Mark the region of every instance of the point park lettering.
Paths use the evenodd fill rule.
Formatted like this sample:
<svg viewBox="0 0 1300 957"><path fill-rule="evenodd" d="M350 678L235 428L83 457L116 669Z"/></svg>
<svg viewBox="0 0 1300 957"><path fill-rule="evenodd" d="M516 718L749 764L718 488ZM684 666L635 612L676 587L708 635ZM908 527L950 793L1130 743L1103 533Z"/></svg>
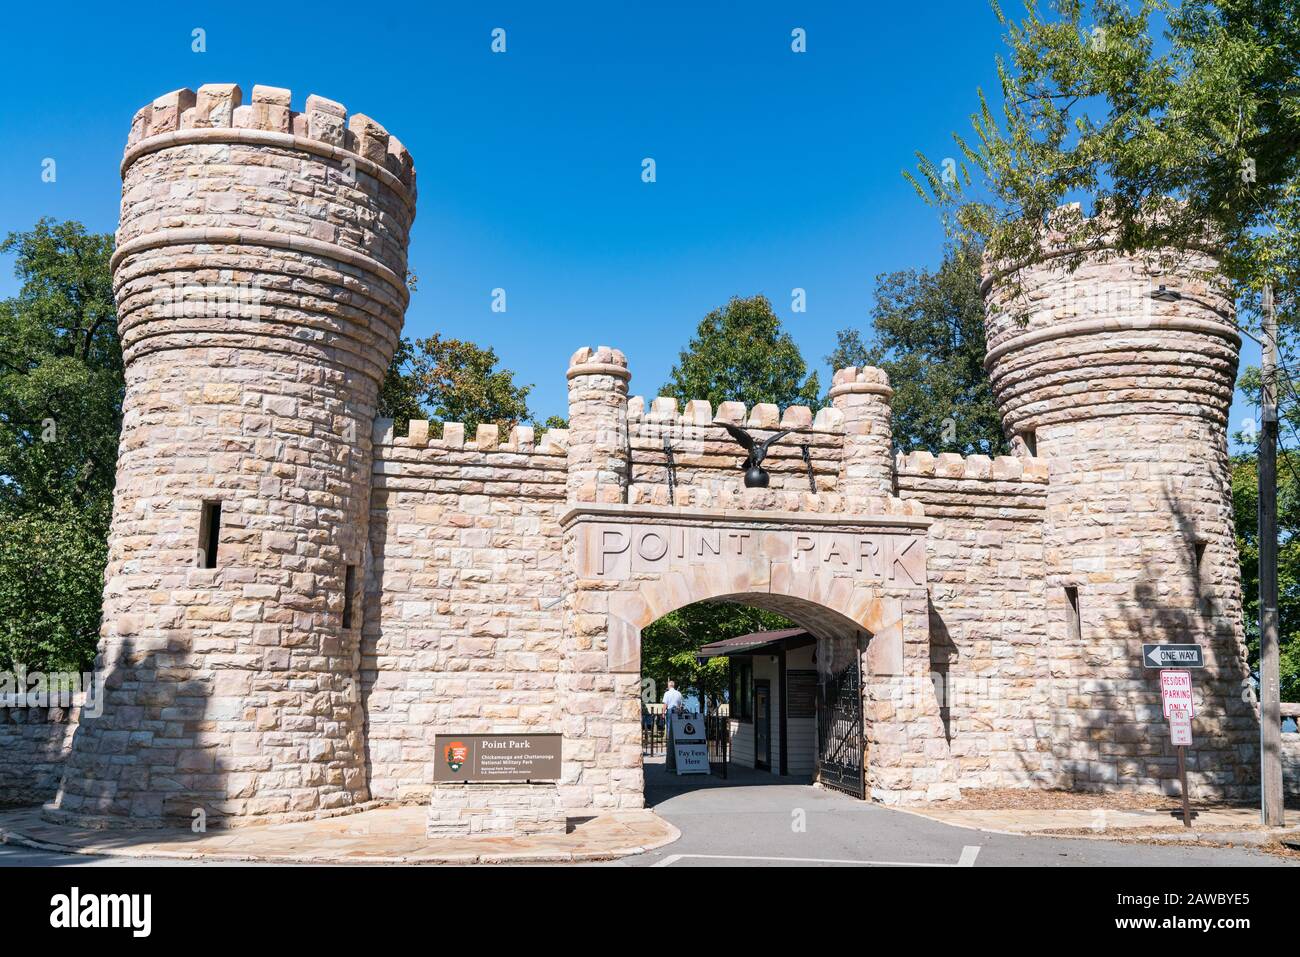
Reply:
<svg viewBox="0 0 1300 957"><path fill-rule="evenodd" d="M758 560L789 563L796 569L842 570L861 577L909 586L925 584L925 548L920 536L909 532L895 533L886 531L856 532L651 525L645 526L598 524L589 530L594 577L621 581L633 573L660 571L717 561Z"/></svg>

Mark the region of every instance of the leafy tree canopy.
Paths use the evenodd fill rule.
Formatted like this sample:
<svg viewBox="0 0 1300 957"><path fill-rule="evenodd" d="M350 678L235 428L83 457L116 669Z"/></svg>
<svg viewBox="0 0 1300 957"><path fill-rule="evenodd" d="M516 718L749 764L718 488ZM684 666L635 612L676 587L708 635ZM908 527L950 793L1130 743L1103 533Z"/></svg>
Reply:
<svg viewBox="0 0 1300 957"><path fill-rule="evenodd" d="M480 423L495 423L506 429L533 419L526 400L533 386L515 384L513 371L498 368L498 356L492 348L483 348L469 341L435 335L413 341L402 338L381 388L380 415L393 418L399 422L430 417L440 422L462 422L470 436Z"/></svg>
<svg viewBox="0 0 1300 957"><path fill-rule="evenodd" d="M720 697L727 685L727 661L725 657L714 658L702 665L696 661L696 652L705 644L758 631L776 630L794 627L789 620L778 614L731 602L698 602L670 612L642 630L642 678L653 682L652 690L655 702L661 700L669 679L673 679L680 689L703 687L710 697Z"/></svg>
<svg viewBox="0 0 1300 957"><path fill-rule="evenodd" d="M809 374L805 362L791 336L784 329L766 297L759 295L748 298L733 297L724 308L711 311L699 323L695 335L683 350L660 394L677 398L680 403L704 398L715 407L725 401L738 401L750 406L759 403L773 403L783 408L792 405L815 405L820 391L816 372Z"/></svg>
<svg viewBox="0 0 1300 957"><path fill-rule="evenodd" d="M124 385L109 264L113 237L88 233L80 223L42 220L30 231L10 234L0 245L0 252L12 255L21 285L18 295L0 302L0 668L22 665L39 671L80 670L93 662L98 630Z"/></svg>
<svg viewBox="0 0 1300 957"><path fill-rule="evenodd" d="M976 245L950 245L937 272L911 269L878 275L872 317L873 345L868 347L857 329L845 329L837 333L837 347L825 360L834 368L878 366L887 373L895 393L891 402L894 439L899 448L970 454L1001 454L1007 447L984 365L985 352L984 313L980 289L980 251Z"/></svg>
<svg viewBox="0 0 1300 957"><path fill-rule="evenodd" d="M1222 249L1224 273L1236 286L1246 317L1255 316L1265 280L1273 284L1282 313L1294 319L1300 264L1300 22L1293 0L1029 0L1023 21L1008 20L994 0L994 10L1006 29L1007 57L997 59L1002 99L1001 117L981 91L973 138L955 136L961 160L938 165L922 154L914 186L944 209L955 232L980 238L997 261L1029 261L1051 221L1084 249L1100 244L1111 227L1119 248L1127 252L1183 248L1213 236ZM1059 203L1090 199L1109 222L1077 216L1053 217Z"/></svg>

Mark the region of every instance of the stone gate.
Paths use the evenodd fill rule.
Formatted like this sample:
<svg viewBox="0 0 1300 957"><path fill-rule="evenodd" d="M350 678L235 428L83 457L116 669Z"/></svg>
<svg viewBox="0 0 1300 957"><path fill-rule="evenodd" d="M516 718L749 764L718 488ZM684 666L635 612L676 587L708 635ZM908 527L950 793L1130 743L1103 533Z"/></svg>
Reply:
<svg viewBox="0 0 1300 957"><path fill-rule="evenodd" d="M994 269L987 280L990 377L1015 454L996 458L894 451L888 381L880 369L838 369L824 409L628 398L629 363L615 348L578 349L568 365L569 429L547 430L375 420L378 388L403 322L407 233L416 207L412 157L380 124L314 95L298 113L285 90L214 85L167 94L137 113L123 162L122 222L113 261L128 381L97 672L106 687L102 712L29 751L48 779L51 748L63 756L62 781L46 812L55 819L142 826L189 821L196 808L226 824L340 813L376 802L429 800L436 733L558 731L564 734L562 796L570 811L641 805L640 630L666 612L702 600L736 600L782 613L817 636L823 663L862 654L870 794L891 803L952 797L968 786L1165 789L1176 776L1175 754L1159 732L1159 688L1138 660L1143 640L1197 640L1206 647L1192 773L1198 793L1242 798L1256 790L1257 709L1248 690L1227 466L1226 419L1238 359L1231 300L1215 281L1209 252L1172 267L1096 251L1072 272L1051 255L1029 273L1023 310ZM770 488L743 488L739 451L721 423L743 425L759 436L790 430L769 452ZM1151 298L1157 281L1180 295Z"/></svg>

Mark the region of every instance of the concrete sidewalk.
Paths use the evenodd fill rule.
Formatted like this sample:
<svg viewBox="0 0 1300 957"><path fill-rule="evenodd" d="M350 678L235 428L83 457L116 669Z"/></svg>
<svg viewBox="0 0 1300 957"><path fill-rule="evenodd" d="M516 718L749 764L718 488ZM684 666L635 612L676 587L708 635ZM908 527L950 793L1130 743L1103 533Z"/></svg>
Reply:
<svg viewBox="0 0 1300 957"><path fill-rule="evenodd" d="M1219 844L1269 844L1300 840L1300 826L1268 829L1261 826L1259 809L1244 807L1195 807L1192 828L1185 828L1180 813L1174 814L1168 809L1020 809L961 809L935 804L894 808L953 826L994 833L1014 835L1050 835L1113 840L1190 841Z"/></svg>
<svg viewBox="0 0 1300 957"><path fill-rule="evenodd" d="M84 829L54 824L41 820L39 808L0 811L0 842L78 854L117 857L311 864L447 864L564 862L610 860L667 845L681 836L675 827L649 810L611 812L588 818L571 818L567 834L526 837L425 838L426 807L420 806L381 808L345 816L290 824L250 826L195 834L186 829L121 831Z"/></svg>

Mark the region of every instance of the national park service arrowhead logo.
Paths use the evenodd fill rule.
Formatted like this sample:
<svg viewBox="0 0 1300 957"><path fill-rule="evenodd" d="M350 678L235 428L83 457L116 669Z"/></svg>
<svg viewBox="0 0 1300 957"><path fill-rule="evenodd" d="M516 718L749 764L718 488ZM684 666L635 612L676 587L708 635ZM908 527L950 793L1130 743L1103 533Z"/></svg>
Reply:
<svg viewBox="0 0 1300 957"><path fill-rule="evenodd" d="M453 741L445 747L444 755L447 765L453 773L458 773L468 758L468 748L463 742L457 741Z"/></svg>

